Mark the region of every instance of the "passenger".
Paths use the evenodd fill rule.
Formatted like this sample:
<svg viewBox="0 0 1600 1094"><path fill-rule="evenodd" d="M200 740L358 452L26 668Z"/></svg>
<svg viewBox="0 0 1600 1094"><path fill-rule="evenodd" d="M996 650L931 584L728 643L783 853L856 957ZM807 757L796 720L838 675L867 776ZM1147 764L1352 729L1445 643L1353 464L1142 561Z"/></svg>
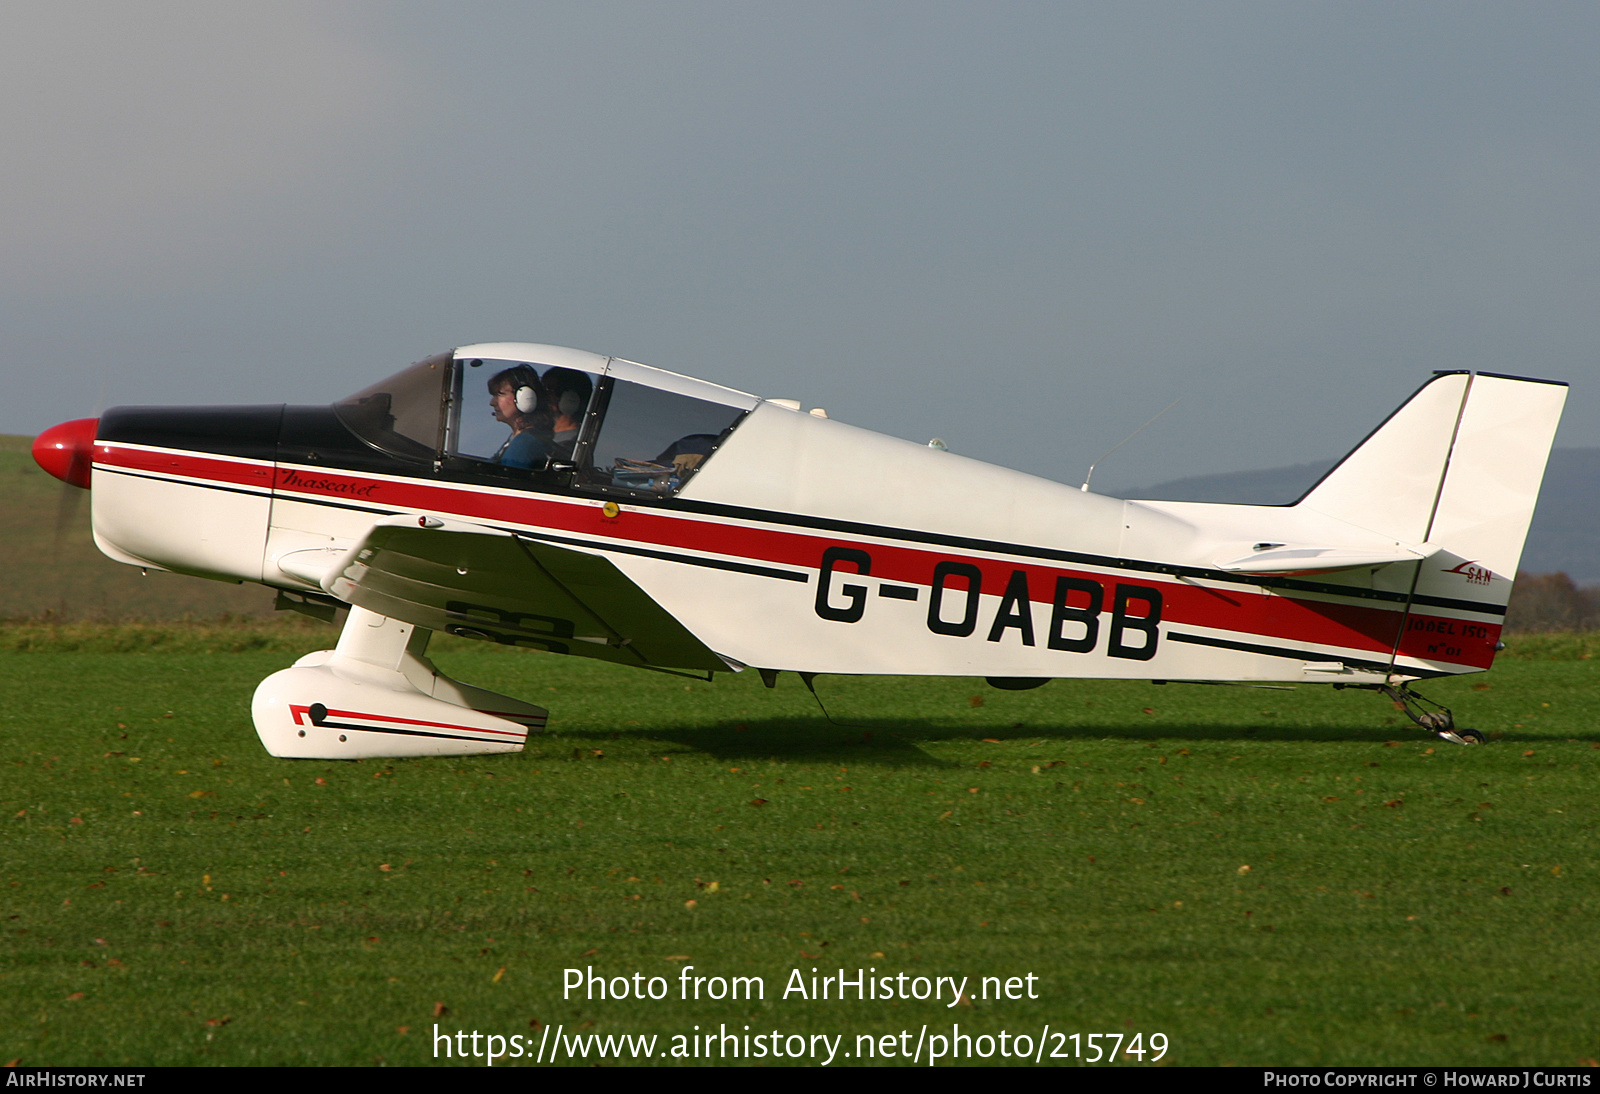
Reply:
<svg viewBox="0 0 1600 1094"><path fill-rule="evenodd" d="M494 418L511 429L511 434L492 457L493 461L507 467L522 468L544 467L550 456L548 415L544 410L545 394L538 375L531 367L520 365L503 370L492 377L487 383Z"/></svg>
<svg viewBox="0 0 1600 1094"><path fill-rule="evenodd" d="M544 389L552 424L551 459L567 461L571 460L582 422L584 412L593 391L593 382L589 374L569 368L552 367L544 373Z"/></svg>

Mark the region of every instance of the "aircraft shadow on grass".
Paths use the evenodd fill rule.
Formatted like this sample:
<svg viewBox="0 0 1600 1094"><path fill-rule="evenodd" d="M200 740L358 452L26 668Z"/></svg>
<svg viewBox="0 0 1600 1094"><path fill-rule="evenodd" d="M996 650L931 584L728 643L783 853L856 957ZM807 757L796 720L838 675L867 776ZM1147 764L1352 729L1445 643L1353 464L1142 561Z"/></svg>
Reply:
<svg viewBox="0 0 1600 1094"><path fill-rule="evenodd" d="M1047 747L1094 741L1122 741L1131 749L1138 744L1180 747L1186 744L1229 744L1247 747L1258 742L1318 744L1383 745L1396 740L1401 746L1432 747L1438 742L1408 727L1290 726L1261 723L1233 723L1190 726L1156 725L1137 727L1090 722L1079 724L1034 724L1022 726L941 725L889 718L845 719L836 711L831 722L821 716L756 719L733 725L688 726L669 731L635 730L604 736L669 741L727 762L782 760L839 763L849 766L960 768L971 764L937 757L924 750L925 745L954 741L1043 742ZM1551 744L1549 737L1510 732L1491 736L1491 741L1505 747ZM599 735L551 733L546 741L600 739ZM1600 742L1600 732L1574 737L1585 743ZM1129 760L1147 758L1146 750L1128 752ZM1043 758L1047 761L1073 758L1073 752Z"/></svg>

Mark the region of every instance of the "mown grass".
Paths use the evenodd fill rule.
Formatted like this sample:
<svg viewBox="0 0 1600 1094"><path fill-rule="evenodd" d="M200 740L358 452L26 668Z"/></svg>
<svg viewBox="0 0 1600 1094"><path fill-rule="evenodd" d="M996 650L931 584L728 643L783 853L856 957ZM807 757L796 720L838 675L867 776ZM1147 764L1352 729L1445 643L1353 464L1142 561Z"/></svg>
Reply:
<svg viewBox="0 0 1600 1094"><path fill-rule="evenodd" d="M1581 640L1502 661L1493 673L1426 688L1493 740L1467 749L1424 738L1374 695L1082 681L1005 694L968 680L819 679L831 723L792 676L769 692L750 673L709 684L461 642L439 646L434 657L457 677L548 704L551 729L520 756L343 764L269 759L247 720L256 681L333 636L331 629L253 628L237 624L205 641L161 638L182 628L6 634L1 801L5 960L0 975L1 1053L26 1064L431 1063L431 1028L539 1037L535 1023L577 1032L677 1034L718 1027L847 1034L929 1030L1166 1033L1169 1064L1573 1064L1600 1056L1594 788L1600 745L1594 672ZM781 998L793 968L959 976L1038 976L1039 999L944 1005ZM602 974L668 977L675 999L648 1003L562 999L562 969L591 967ZM689 964L701 975L763 975L765 1001L676 1002L677 973Z"/></svg>

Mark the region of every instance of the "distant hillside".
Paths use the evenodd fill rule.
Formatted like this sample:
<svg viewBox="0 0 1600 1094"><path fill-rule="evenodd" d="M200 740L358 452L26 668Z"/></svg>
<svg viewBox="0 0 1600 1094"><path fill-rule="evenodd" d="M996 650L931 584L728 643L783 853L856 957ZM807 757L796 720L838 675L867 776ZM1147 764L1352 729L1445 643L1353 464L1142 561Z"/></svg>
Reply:
<svg viewBox="0 0 1600 1094"><path fill-rule="evenodd" d="M1579 584L1600 584L1600 448L1557 448L1552 452L1520 568L1529 573L1565 572ZM1308 490L1336 461L1329 460L1276 469L1194 477L1162 483L1125 493L1131 498L1252 504L1288 504Z"/></svg>

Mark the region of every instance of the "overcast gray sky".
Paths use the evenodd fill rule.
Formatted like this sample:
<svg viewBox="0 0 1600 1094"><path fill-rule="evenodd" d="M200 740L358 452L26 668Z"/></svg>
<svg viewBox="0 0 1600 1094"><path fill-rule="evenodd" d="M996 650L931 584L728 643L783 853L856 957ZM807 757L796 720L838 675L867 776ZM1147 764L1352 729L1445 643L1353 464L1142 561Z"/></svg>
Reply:
<svg viewBox="0 0 1600 1094"><path fill-rule="evenodd" d="M1600 445L1600 4L1163 4L721 3L8 3L0 7L0 318L8 359L0 432L26 433L118 403L329 402L429 353L467 342L508 339L579 346L830 409L833 417L1067 481L1175 397L1184 401L1095 472L1106 491L1194 474L1300 463L1346 450L1437 368L1472 368L1572 381L1560 445Z"/></svg>

